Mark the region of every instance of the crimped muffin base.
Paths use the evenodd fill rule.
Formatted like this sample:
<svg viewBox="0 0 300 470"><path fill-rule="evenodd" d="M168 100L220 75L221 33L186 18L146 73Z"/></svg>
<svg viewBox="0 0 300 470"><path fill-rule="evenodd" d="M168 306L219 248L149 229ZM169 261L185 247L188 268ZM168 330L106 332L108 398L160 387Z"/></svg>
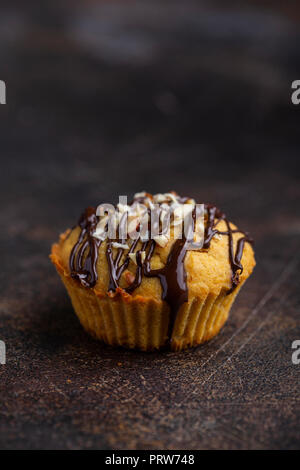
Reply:
<svg viewBox="0 0 300 470"><path fill-rule="evenodd" d="M100 293L95 289L84 288L64 270L58 256L59 246L54 244L52 251L51 258L67 290L76 314L85 330L95 338L113 346L119 346L146 351L152 351L164 347L168 342L169 307L166 302L160 301L139 296L132 296L119 289L112 295ZM222 288L218 294L209 293L203 298L196 297L190 301L182 305L177 315L170 343L171 350L177 351L206 342L217 334L227 319L232 304L241 286L241 285L232 293L226 296L226 290Z"/></svg>

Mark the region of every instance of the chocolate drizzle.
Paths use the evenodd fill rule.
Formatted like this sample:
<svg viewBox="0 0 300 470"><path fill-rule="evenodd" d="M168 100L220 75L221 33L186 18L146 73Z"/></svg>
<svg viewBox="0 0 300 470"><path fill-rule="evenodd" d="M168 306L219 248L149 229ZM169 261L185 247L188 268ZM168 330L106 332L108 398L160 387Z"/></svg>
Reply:
<svg viewBox="0 0 300 470"><path fill-rule="evenodd" d="M107 239L106 254L109 270L109 281L108 292L115 292L119 286L120 278L129 265L130 259L129 254L136 253L136 269L135 276L130 285L122 290L130 294L141 284L143 276L148 277L157 277L160 281L162 289L162 298L170 305L169 339L171 339L173 328L178 311L183 303L188 301L187 277L184 264L185 257L194 232L196 217L196 206L192 212L193 223L188 234L181 239L176 239L172 246L165 265L159 269L151 269L151 261L157 243L153 239L142 242L141 249L135 250L141 239L135 239L125 255L123 248L118 248L114 255L113 240ZM89 207L82 215L79 221L79 226L81 230L79 237L70 254L69 264L71 276L78 281L85 287L94 287L98 279L97 268L98 253L102 241L93 236L99 219L94 208ZM203 250L208 250L214 235L228 235L228 251L231 270L231 286L227 293L232 293L239 283L239 279L243 269L241 262L245 242L253 243L248 234L237 229L232 229L230 224L225 215L214 206L209 204L205 204L207 215L204 234ZM233 233L239 233L243 235L237 240L236 250L234 250ZM221 220L225 222L227 227L227 231L220 231L217 227ZM131 205L139 202L143 203L143 196L134 199ZM189 198L181 198L176 195L178 202L184 204ZM142 252L146 253L144 262L141 257ZM126 240L117 240L122 243L126 243ZM145 198L151 196L147 194Z"/></svg>
<svg viewBox="0 0 300 470"><path fill-rule="evenodd" d="M209 249L212 238L217 234L220 235L227 235L229 240L228 246L229 252L229 260L231 267L231 288L228 290L227 295L233 292L239 283L239 278L243 271L243 267L241 263L245 242L252 244L253 242L248 233L242 231L237 229L232 229L229 222L224 214L215 207L207 203L205 206L207 210L208 216L207 224L205 230L205 234L203 246L204 249ZM234 252L233 233L239 233L243 235L237 242L236 252ZM227 227L227 231L219 231L216 227L221 220L225 221Z"/></svg>
<svg viewBox="0 0 300 470"><path fill-rule="evenodd" d="M89 206L84 212L80 218L78 224L81 230L77 243L74 246L70 254L69 265L70 271L72 278L79 280L84 287L93 287L98 279L96 267L98 256L98 249L101 242L92 236L92 234L95 230L98 222L95 209Z"/></svg>

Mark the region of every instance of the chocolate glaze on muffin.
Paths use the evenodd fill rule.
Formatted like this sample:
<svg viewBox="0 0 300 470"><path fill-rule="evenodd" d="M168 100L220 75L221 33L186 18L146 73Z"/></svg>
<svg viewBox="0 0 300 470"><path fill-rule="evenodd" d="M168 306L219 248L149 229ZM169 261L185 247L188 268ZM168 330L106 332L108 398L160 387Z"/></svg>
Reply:
<svg viewBox="0 0 300 470"><path fill-rule="evenodd" d="M72 292L78 287L76 295L81 294L83 289L94 293L97 298L97 309L92 305L94 323L101 319L102 327L94 330L91 324L87 324L79 313L78 316L85 327L95 336L111 344L116 344L148 350L161 347L169 341L172 349L179 349L205 341L216 334L226 319L231 305L241 285L251 273L255 263L249 234L236 228L219 209L210 204L204 204L203 219L204 223L201 249L190 251L190 242L197 232L198 208L193 199L178 196L175 192L153 195L144 192L136 194L131 204L125 207L119 204L118 228L124 223L125 217L142 207L147 208L149 229L153 222L152 207L156 204L161 209L169 210L172 229L168 237L159 225L156 238L138 238L131 240L121 230L123 238L110 239L103 236L106 221L98 215L95 208L88 207L80 218L77 226L62 237L59 245L53 247L52 258L72 298ZM148 314L143 313L143 325L130 338L131 332L125 329L131 314L126 308L131 300L135 300L136 315L139 316L139 300L142 308L148 303ZM191 225L189 234L183 233L181 239L176 236L176 208L185 205L191 214ZM152 310L162 315L167 312L167 330L163 320L162 325L166 331L152 342L150 337L154 334L151 330L151 296L155 301ZM115 311L115 333L106 335L101 329L105 329L105 309L109 300L113 303ZM75 308L78 315L78 301ZM102 306L101 299L106 298ZM190 325L191 321L198 324ZM211 315L215 316L212 322Z"/></svg>

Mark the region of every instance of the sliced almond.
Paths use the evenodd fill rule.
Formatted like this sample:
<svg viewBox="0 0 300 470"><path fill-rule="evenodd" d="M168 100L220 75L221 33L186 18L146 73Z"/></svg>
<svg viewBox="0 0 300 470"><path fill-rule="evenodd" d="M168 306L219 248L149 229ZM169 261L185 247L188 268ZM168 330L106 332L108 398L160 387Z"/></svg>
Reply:
<svg viewBox="0 0 300 470"><path fill-rule="evenodd" d="M129 248L128 244L124 244L116 242L112 242L112 246L115 248L129 249Z"/></svg>
<svg viewBox="0 0 300 470"><path fill-rule="evenodd" d="M134 199L136 199L140 198L145 197L147 193L144 191L142 192L137 193L134 195Z"/></svg>
<svg viewBox="0 0 300 470"><path fill-rule="evenodd" d="M165 247L168 243L169 240L167 236L163 235L159 235L154 237L155 242L161 247Z"/></svg>
<svg viewBox="0 0 300 470"><path fill-rule="evenodd" d="M171 199L174 203L177 203L178 202L176 196L174 194L170 193L165 193L164 195L167 199Z"/></svg>
<svg viewBox="0 0 300 470"><path fill-rule="evenodd" d="M160 193L159 193L153 196L153 198L154 202L157 203L161 203L165 201L166 199L165 195Z"/></svg>
<svg viewBox="0 0 300 470"><path fill-rule="evenodd" d="M137 265L137 253L131 253L128 255L131 260ZM141 258L141 262L144 263L146 257L146 253L145 251L141 251L140 254Z"/></svg>
<svg viewBox="0 0 300 470"><path fill-rule="evenodd" d="M136 253L129 253L128 255L131 260L132 260L135 265L137 265L136 257Z"/></svg>

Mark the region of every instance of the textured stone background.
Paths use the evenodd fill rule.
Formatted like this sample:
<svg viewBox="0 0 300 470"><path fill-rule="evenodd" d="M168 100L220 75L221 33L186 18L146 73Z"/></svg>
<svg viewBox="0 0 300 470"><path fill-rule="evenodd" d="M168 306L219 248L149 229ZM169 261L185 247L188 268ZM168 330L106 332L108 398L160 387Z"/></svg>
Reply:
<svg viewBox="0 0 300 470"><path fill-rule="evenodd" d="M291 82L299 77L299 6L294 2L245 2L242 9L237 2L198 1L112 1L108 2L55 0L42 6L31 0L13 3L2 0L0 18L0 78L7 83L7 105L0 107L1 175L1 228L0 339L7 343L7 365L0 365L0 448L78 448L131 449L300 448L299 366L291 364L291 341L300 338L299 305L300 242L299 128L300 108L291 104ZM130 194L143 189L155 192L173 189L201 200L214 202L227 212L235 222L251 232L256 241L257 268L240 295L221 334L205 346L181 353L147 354L112 349L94 341L82 331L56 273L48 260L50 245L66 227L73 225L84 206L117 199L117 194Z"/></svg>

